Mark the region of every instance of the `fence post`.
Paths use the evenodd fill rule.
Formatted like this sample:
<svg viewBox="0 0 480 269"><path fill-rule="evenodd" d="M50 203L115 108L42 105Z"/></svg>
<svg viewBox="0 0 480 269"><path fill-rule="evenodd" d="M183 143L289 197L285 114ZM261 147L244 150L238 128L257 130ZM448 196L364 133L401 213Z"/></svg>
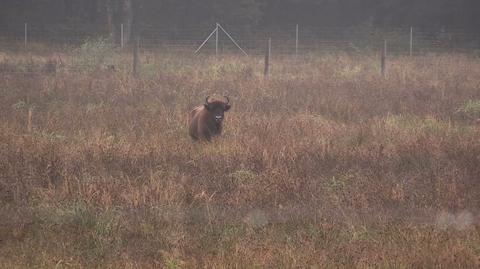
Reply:
<svg viewBox="0 0 480 269"><path fill-rule="evenodd" d="M381 73L384 78L386 78L386 66L387 48L387 40L384 40L384 46L382 50L381 59Z"/></svg>
<svg viewBox="0 0 480 269"><path fill-rule="evenodd" d="M414 55L413 54L413 27L410 27L410 56Z"/></svg>
<svg viewBox="0 0 480 269"><path fill-rule="evenodd" d="M271 53L271 38L269 38L267 42L267 44L265 56L265 63L264 76L267 77L269 76L270 61Z"/></svg>
<svg viewBox="0 0 480 269"><path fill-rule="evenodd" d="M299 26L297 23L296 28L296 34L295 49L295 56L297 59L298 54L298 50L299 34Z"/></svg>
<svg viewBox="0 0 480 269"><path fill-rule="evenodd" d="M139 61L138 52L140 40L140 38L137 34L136 38L135 43L133 47L133 75L134 77L138 77L138 59Z"/></svg>
<svg viewBox="0 0 480 269"><path fill-rule="evenodd" d="M24 47L27 48L27 43L28 33L27 35L28 31L27 33L28 29L28 25L26 22L24 25Z"/></svg>
<svg viewBox="0 0 480 269"><path fill-rule="evenodd" d="M215 55L218 56L218 51L219 35L219 23L216 23L216 34L215 49Z"/></svg>
<svg viewBox="0 0 480 269"><path fill-rule="evenodd" d="M121 44L121 48L124 48L124 25L122 22L121 27L121 34L120 38L121 40L120 39Z"/></svg>

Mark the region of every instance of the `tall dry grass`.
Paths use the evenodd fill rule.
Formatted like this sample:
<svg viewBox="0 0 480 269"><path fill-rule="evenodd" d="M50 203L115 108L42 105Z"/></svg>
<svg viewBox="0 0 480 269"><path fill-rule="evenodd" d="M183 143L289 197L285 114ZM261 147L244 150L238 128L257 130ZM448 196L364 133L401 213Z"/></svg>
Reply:
<svg viewBox="0 0 480 269"><path fill-rule="evenodd" d="M262 59L225 56L220 59L156 53L142 55L141 78L135 79L128 73L130 56L119 54L111 59L117 71L84 68L69 60L72 55L2 55L4 70L0 75L0 204L0 268L248 268L474 268L480 265L480 127L476 122L480 111L475 110L480 98L480 61L465 55L434 55L411 58L397 57L389 59L388 78L381 78L376 57L341 54L311 54L297 60L286 57L273 59L272 75L268 80L262 79ZM226 114L224 134L211 144L194 143L189 139L185 124L187 112L209 95L229 93L234 108ZM24 63L45 64L51 58L60 62L56 73L25 72Z"/></svg>

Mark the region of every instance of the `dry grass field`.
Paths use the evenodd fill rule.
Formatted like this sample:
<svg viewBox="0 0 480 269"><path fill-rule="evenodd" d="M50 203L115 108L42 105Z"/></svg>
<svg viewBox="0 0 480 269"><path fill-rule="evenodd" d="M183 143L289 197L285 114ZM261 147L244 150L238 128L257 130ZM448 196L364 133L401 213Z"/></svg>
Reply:
<svg viewBox="0 0 480 269"><path fill-rule="evenodd" d="M273 55L270 79L263 79L263 58L225 55L216 60L214 56L152 52L141 52L140 78L133 78L130 73L131 54L96 55L97 46L59 53L0 52L0 268L480 268L480 79L480 58L467 55L431 55L388 58L388 78L380 77L378 55L351 55L343 53L312 53L298 58ZM202 103L207 95L230 95L232 108L226 115L224 134L212 143L193 143L187 135L186 116L190 109ZM115 64L115 71L106 70L105 64Z"/></svg>

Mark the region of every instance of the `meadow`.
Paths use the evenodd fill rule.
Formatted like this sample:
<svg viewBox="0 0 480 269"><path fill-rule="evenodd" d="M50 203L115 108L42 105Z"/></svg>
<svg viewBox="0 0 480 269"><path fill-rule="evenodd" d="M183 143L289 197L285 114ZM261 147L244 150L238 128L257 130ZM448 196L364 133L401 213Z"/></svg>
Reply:
<svg viewBox="0 0 480 269"><path fill-rule="evenodd" d="M380 76L378 55L373 53L313 52L298 57L273 54L269 79L263 77L263 58L259 56L246 57L235 54L212 55L142 50L138 78L131 75L131 54L113 49L101 43L59 52L44 52L41 47L28 51L0 51L0 268L480 268L480 57L466 54L440 54L388 57L387 78ZM224 133L212 143L193 143L188 136L185 117L192 108L203 103L207 95L219 96L230 95L232 108L226 115Z"/></svg>

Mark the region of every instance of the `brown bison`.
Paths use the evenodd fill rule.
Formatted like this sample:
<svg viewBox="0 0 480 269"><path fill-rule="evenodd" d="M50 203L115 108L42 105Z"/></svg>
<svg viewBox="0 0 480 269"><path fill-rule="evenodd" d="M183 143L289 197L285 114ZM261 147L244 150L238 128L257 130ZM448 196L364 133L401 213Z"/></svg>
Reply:
<svg viewBox="0 0 480 269"><path fill-rule="evenodd" d="M215 136L221 134L222 130L222 124L224 117L224 112L229 110L232 107L229 103L229 98L225 95L226 102L218 100L210 100L208 95L204 105L195 107L189 114L188 116L189 134L193 140L203 140L210 141Z"/></svg>

